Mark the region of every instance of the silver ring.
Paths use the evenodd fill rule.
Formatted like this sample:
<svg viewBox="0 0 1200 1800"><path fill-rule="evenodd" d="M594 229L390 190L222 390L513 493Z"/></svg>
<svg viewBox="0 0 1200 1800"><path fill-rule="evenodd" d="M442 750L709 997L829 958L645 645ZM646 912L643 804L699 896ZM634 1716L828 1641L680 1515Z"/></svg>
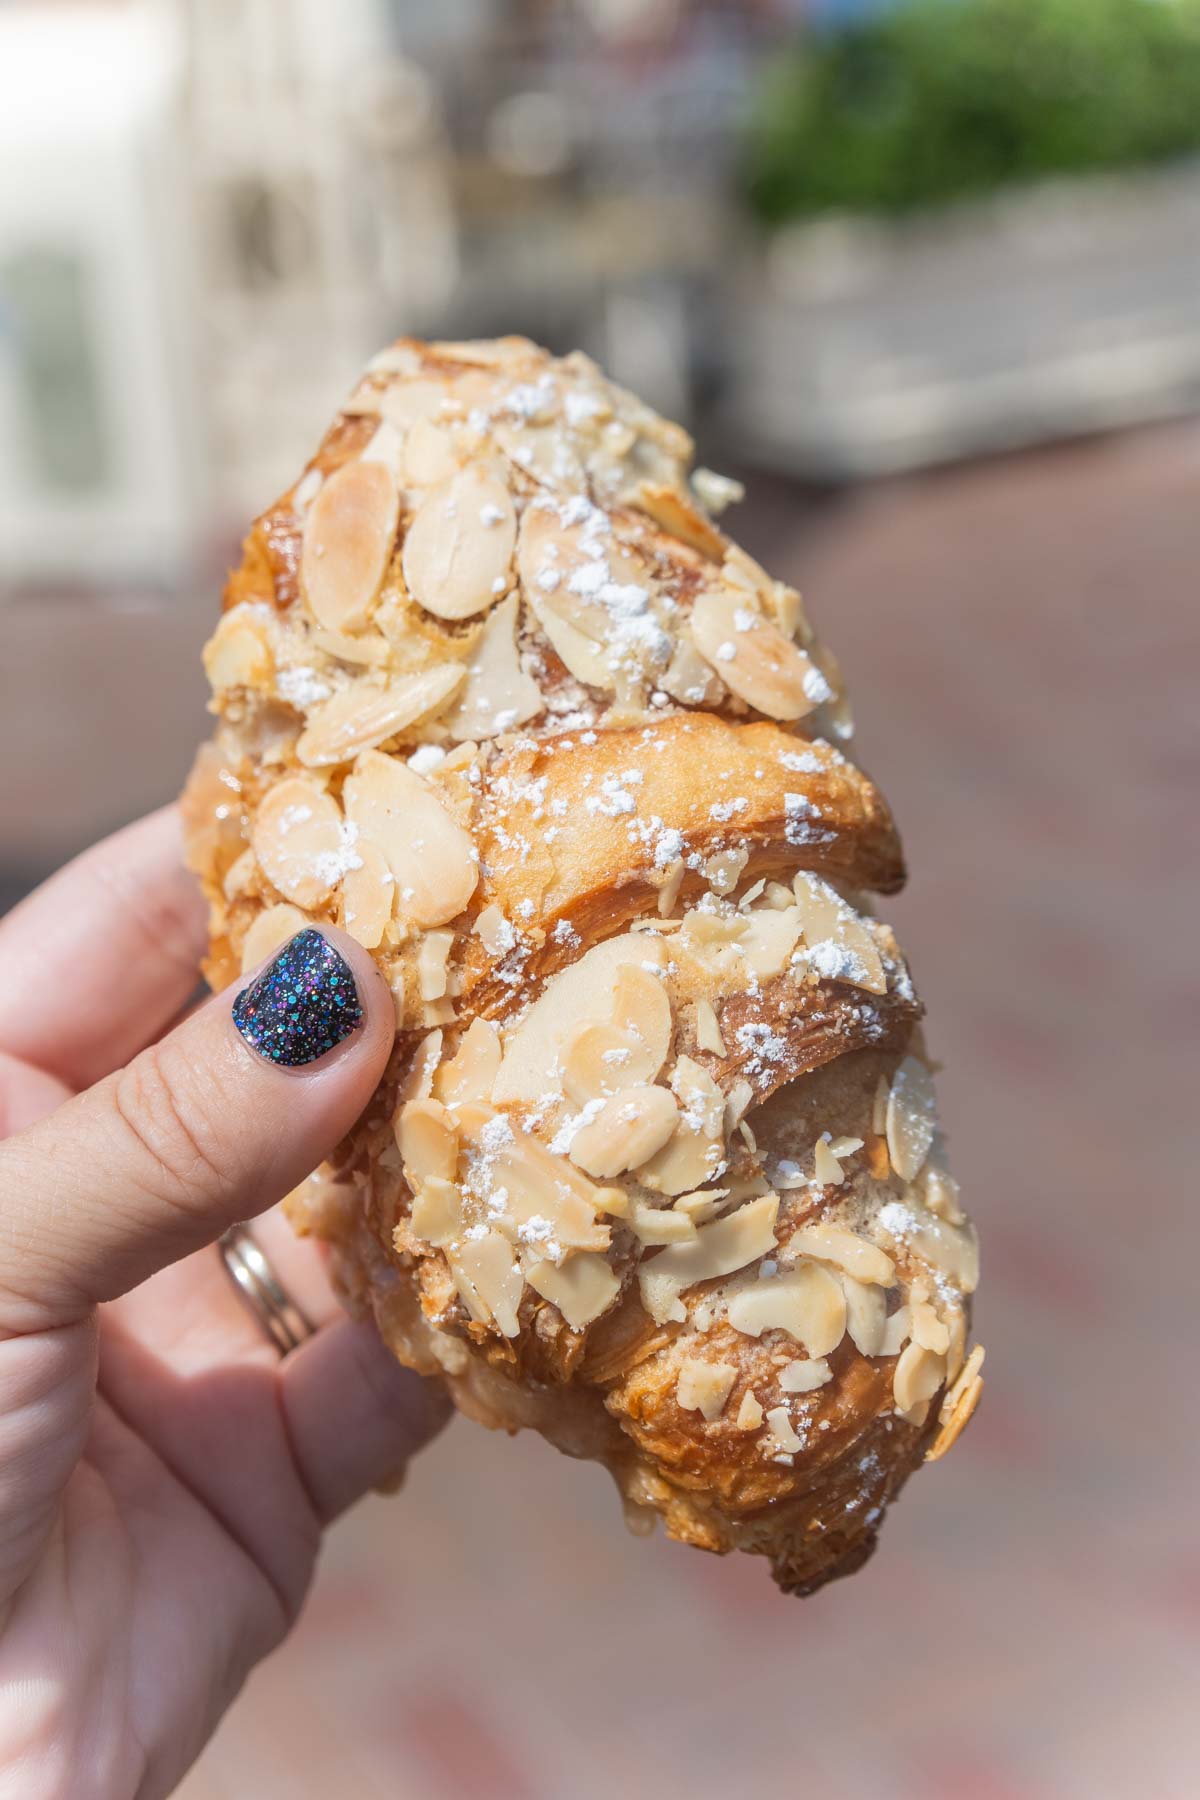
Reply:
<svg viewBox="0 0 1200 1800"><path fill-rule="evenodd" d="M262 1249L244 1226L237 1224L225 1232L217 1244L225 1267L241 1299L283 1358L315 1333L316 1328L279 1281Z"/></svg>

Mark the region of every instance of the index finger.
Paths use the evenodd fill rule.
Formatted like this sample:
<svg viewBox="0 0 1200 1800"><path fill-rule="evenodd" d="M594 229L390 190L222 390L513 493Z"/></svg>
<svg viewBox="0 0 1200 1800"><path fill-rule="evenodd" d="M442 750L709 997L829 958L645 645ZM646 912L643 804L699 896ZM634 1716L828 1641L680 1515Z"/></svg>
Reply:
<svg viewBox="0 0 1200 1800"><path fill-rule="evenodd" d="M123 1064L161 1033L199 983L199 963L206 941L206 910L194 878L184 865L178 809L170 805L101 842L64 867L0 922L0 1050L55 1076L78 1091Z"/></svg>

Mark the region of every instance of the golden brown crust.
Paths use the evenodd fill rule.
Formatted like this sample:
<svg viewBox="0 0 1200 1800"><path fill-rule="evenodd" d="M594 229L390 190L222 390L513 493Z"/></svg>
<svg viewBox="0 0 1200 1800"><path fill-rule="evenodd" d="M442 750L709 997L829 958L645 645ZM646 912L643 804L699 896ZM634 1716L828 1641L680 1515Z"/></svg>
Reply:
<svg viewBox="0 0 1200 1800"><path fill-rule="evenodd" d="M445 1382L460 1409L490 1426L537 1429L562 1449L608 1465L634 1522L661 1517L672 1536L710 1550L765 1554L786 1591L806 1593L869 1555L883 1510L924 1454L944 1454L978 1401L980 1352L966 1355L976 1247L943 1159L916 999L898 944L864 899L902 886L903 857L886 801L845 753L851 727L836 662L809 628L799 596L761 571L703 509L720 478L688 474L691 443L579 356L556 361L519 338L474 345L399 343L377 358L298 482L250 531L206 660L220 722L185 797L190 852L212 906L209 979L222 986L308 920L340 923L374 953L395 995L399 1032L386 1077L355 1132L289 1204L296 1225L329 1241L348 1305L373 1318L402 1361Z"/></svg>

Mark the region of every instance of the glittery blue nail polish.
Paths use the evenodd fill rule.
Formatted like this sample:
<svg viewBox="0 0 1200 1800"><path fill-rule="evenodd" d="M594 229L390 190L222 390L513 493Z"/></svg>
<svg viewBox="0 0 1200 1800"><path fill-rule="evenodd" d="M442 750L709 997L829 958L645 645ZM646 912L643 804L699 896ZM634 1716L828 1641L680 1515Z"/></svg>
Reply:
<svg viewBox="0 0 1200 1800"><path fill-rule="evenodd" d="M346 962L316 929L305 929L289 941L257 978L237 996L232 1009L233 1022L247 1043L267 1060L282 1067L297 1068L319 1059L347 1038L361 1023L363 1014L352 972Z"/></svg>

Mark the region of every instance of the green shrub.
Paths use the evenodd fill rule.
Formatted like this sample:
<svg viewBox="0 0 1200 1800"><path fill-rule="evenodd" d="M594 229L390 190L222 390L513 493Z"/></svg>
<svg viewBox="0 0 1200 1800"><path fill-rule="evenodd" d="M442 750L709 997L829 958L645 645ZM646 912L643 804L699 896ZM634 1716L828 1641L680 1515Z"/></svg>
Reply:
<svg viewBox="0 0 1200 1800"><path fill-rule="evenodd" d="M745 171L751 206L769 224L837 209L897 213L1051 175L1144 165L1200 149L1200 0L913 0L898 10L835 35L817 35L777 58L767 72L748 137Z"/></svg>

